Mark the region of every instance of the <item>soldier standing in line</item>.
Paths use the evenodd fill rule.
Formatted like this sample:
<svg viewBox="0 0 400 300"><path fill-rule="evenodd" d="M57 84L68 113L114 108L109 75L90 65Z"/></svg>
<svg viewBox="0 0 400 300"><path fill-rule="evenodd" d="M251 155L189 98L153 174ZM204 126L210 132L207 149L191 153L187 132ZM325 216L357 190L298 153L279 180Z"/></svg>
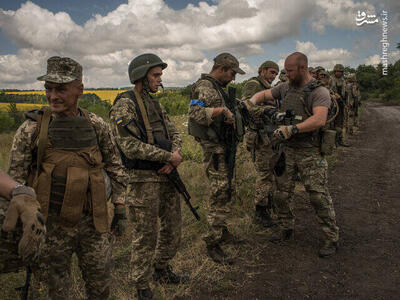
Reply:
<svg viewBox="0 0 400 300"><path fill-rule="evenodd" d="M255 118L249 123L247 132L245 136L246 147L251 153L253 163L257 172L255 192L255 212L253 222L267 228L275 225L271 216L271 212L273 205L273 196L274 176L269 166L269 162L273 154L269 139L264 127L264 120L260 118ZM243 87L242 96L243 101L250 99L256 93L271 88L271 84L275 79L279 71L279 67L274 61L266 61L260 66L258 72L260 76L249 79ZM267 104L278 109L279 105L278 101L273 101ZM259 105L264 105L267 103L263 103Z"/></svg>
<svg viewBox="0 0 400 300"><path fill-rule="evenodd" d="M286 163L284 174L277 181L277 189L274 200L276 205L279 225L271 236L271 241L276 242L292 239L294 235L294 216L291 205L294 194L296 172L299 172L317 217L318 222L323 233L324 243L319 250L320 257L326 257L336 254L339 236L332 199L329 193L327 175L329 165L320 152L321 142L319 130L325 125L331 101L328 89L324 87L310 75L307 69L308 58L298 51L286 57L285 66L289 82L255 94L250 100L253 104L274 99L284 98L280 108L283 111L292 110L296 116L292 121L292 125L282 125L274 131L273 136L284 143L283 153Z"/></svg>
<svg viewBox="0 0 400 300"><path fill-rule="evenodd" d="M287 81L286 72L286 71L287 70L283 69L280 71L279 80L275 85L275 86L279 86L278 85Z"/></svg>
<svg viewBox="0 0 400 300"><path fill-rule="evenodd" d="M349 74L349 75L346 81L347 83L346 87L348 95L349 101L349 119L347 124L348 128L348 132L351 134L354 134L355 128L359 126L359 118L358 109L360 104L360 100L359 97L360 93L357 84L356 78L356 74Z"/></svg>
<svg viewBox="0 0 400 300"><path fill-rule="evenodd" d="M10 155L10 163L9 174L20 183L34 187L48 231L46 241L38 265L32 265L35 282L32 299L40 298L39 282L45 285L49 299L70 299L72 295L71 264L72 254L76 253L85 283L88 299L108 299L110 291L110 265L111 249L109 239L109 219L107 203L108 195L111 189L107 183L111 177L112 193L112 201L115 207L113 229L121 234L126 224L126 218L124 213L126 178L109 126L100 117L78 107L78 98L83 94L82 66L71 58L54 56L47 60L47 74L37 78L41 81L45 81L46 96L50 106L26 113L27 120L20 126L15 135Z"/></svg>
<svg viewBox="0 0 400 300"><path fill-rule="evenodd" d="M337 143L344 147L348 147L351 145L346 142L346 127L348 115L348 103L346 88L346 84L345 80L343 76L344 72L344 67L340 64L336 64L333 70L334 74L331 78L331 89L335 92L337 100L339 104L339 113L335 120L335 128L337 132Z"/></svg>
<svg viewBox="0 0 400 300"><path fill-rule="evenodd" d="M228 53L220 53L214 60L214 64L209 74L202 74L200 79L193 85L190 98L189 119L188 127L189 131L201 145L203 152L203 162L206 174L210 184L211 194L209 202L210 207L207 215L208 231L203 237L207 247L207 252L211 259L218 263L226 263L230 264L233 262L230 256L223 251L221 244L228 241L234 241L233 236L228 230L226 222L230 214L230 195L231 191L229 186L227 156L227 143L223 136L225 132L235 131L235 127L237 123L233 114L226 106L226 102L229 101L228 95L224 89L230 82L234 80L237 73L242 74L246 74L239 66L238 60L232 55ZM235 117L241 117L239 114Z"/></svg>
<svg viewBox="0 0 400 300"><path fill-rule="evenodd" d="M180 244L181 238L181 219L180 196L174 186L168 179L167 174L179 166L183 159L180 153L182 143L177 130L158 100L153 98L150 93L155 93L162 84L162 74L167 65L156 54L142 54L133 59L129 65L128 71L131 83L135 85L133 90L118 95L110 112L110 118L112 129L114 135L129 177L128 197L127 201L133 227L131 257L131 280L137 291L138 299L153 299L153 294L149 286L152 276L157 281L176 284L188 281L188 276L175 274L168 263L175 255ZM169 150L162 144L170 144ZM160 228L157 227L160 219Z"/></svg>

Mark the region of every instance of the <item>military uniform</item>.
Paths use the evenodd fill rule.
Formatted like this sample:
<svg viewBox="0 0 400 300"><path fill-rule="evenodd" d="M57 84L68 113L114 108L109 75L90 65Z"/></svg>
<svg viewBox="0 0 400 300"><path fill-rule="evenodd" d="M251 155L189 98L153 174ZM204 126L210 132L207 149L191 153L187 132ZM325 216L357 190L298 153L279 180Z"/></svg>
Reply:
<svg viewBox="0 0 400 300"><path fill-rule="evenodd" d="M328 190L328 164L325 158L320 154L320 135L319 130L314 132L298 133L284 143L284 153L286 161L286 169L282 177L277 178L277 190L274 199L278 216L278 222L280 226L280 238L288 238L293 234L294 222L294 216L292 208L292 201L294 196L295 180L298 171L310 198L310 201L316 213L318 222L323 233L325 242L337 243L339 237L335 217L335 213L332 200ZM301 123L312 114L312 108L315 106L322 106L329 107L331 103L328 90L318 85L315 80L313 80L301 89L291 87L286 83L277 87L274 87L271 91L274 98L284 98L280 109L283 111L290 109L295 111L296 117L293 124Z"/></svg>
<svg viewBox="0 0 400 300"><path fill-rule="evenodd" d="M355 78L355 74L351 74L350 76L349 74L348 84L347 82L346 88L348 96L349 112L349 119L347 124L347 128L348 132L352 134L354 130L353 126L354 127L358 127L359 126L359 122L358 109L360 102L360 93Z"/></svg>
<svg viewBox="0 0 400 300"><path fill-rule="evenodd" d="M268 215L263 214L270 200L272 200L272 196L274 181L274 177L269 164L270 160L273 155L273 153L268 136L264 128L264 121L259 118L253 118L253 121L249 123L247 132L245 136L246 146L251 153L254 164L257 174L256 180L255 195L256 216L260 216L254 220L263 220L263 216L270 219L270 211L268 211ZM243 88L242 96L242 100L250 99L254 94L263 90L270 89L271 85L260 76L249 79ZM278 107L277 100L272 106Z"/></svg>
<svg viewBox="0 0 400 300"><path fill-rule="evenodd" d="M338 78L333 75L331 78L330 88L336 93L340 95L341 99L338 101L340 109L338 115L335 120L335 127L337 132L338 142L343 145L347 146L345 141L346 135L345 131L346 131L348 119L349 111L348 96L347 96L345 79L342 77ZM335 65L334 71L344 71L343 65Z"/></svg>
<svg viewBox="0 0 400 300"><path fill-rule="evenodd" d="M107 180L111 178L112 194L112 203L125 205L125 174L109 127L99 116L78 108L78 116L68 117L58 117L50 112L48 108L27 113L27 120L20 126L15 135L10 155L10 163L9 174L20 183L27 183L35 189L48 230L46 243L38 264L32 266L35 278L33 298L38 297L39 282L48 287L49 299L71 299L71 264L72 254L76 253L85 283L88 299L107 299L109 295L110 279L110 263L111 251L109 239L109 218L107 204ZM81 68L79 64L68 58L53 57L48 60L48 74L37 79L41 80L64 83L81 78Z"/></svg>
<svg viewBox="0 0 400 300"><path fill-rule="evenodd" d="M181 239L181 217L180 196L173 185L168 179L166 175L160 175L156 172L162 165L170 162L174 151L181 149L182 141L177 130L165 111L156 99L152 98L148 91L145 87L141 93L135 94L134 90L119 95L110 111L110 119L113 133L115 137L127 170L129 181L127 202L130 213L130 219L133 224L131 258L131 271L130 278L134 286L139 290L148 290L154 268L161 270L166 268L170 260L176 255ZM150 142L137 100L139 95L143 103L154 141ZM154 144L158 140L167 140L172 144L170 150L165 150ZM155 168L149 165L153 162L159 163L161 165ZM131 66L138 57L131 62L129 74L132 75ZM159 61L158 65L164 66L159 58L152 54ZM160 228L158 228L158 219L160 219ZM147 74L143 71L143 77Z"/></svg>

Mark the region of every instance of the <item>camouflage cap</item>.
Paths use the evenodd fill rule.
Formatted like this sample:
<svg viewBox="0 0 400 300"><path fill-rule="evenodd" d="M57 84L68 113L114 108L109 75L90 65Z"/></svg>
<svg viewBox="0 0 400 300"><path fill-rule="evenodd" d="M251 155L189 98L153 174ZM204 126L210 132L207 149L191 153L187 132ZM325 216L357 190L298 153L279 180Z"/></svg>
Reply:
<svg viewBox="0 0 400 300"><path fill-rule="evenodd" d="M273 68L278 70L279 72L279 67L275 62L271 61L265 61L259 68L260 71L262 67L263 68Z"/></svg>
<svg viewBox="0 0 400 300"><path fill-rule="evenodd" d="M229 53L222 53L215 57L214 59L214 63L221 66L228 67L235 71L235 72L243 75L245 73L239 66L239 62L234 56Z"/></svg>
<svg viewBox="0 0 400 300"><path fill-rule="evenodd" d="M318 74L319 75L321 75L329 77L330 76L329 73L325 70L323 69L319 71Z"/></svg>
<svg viewBox="0 0 400 300"><path fill-rule="evenodd" d="M314 68L313 67L309 67L308 70L309 74L310 73L314 72Z"/></svg>
<svg viewBox="0 0 400 300"><path fill-rule="evenodd" d="M74 60L70 58L66 57L52 56L47 61L47 74L44 75L37 78L37 80L42 81L47 81L57 83L66 83L71 82L75 80L82 80L82 67L79 63Z"/></svg>

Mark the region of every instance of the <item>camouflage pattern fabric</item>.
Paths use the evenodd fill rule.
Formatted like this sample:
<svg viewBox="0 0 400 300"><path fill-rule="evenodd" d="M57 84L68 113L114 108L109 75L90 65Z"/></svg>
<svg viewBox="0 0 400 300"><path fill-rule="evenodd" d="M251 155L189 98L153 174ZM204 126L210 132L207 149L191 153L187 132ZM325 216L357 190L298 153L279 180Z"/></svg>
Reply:
<svg viewBox="0 0 400 300"><path fill-rule="evenodd" d="M267 134L262 130L254 130L257 128L262 128L264 124L263 120L254 116L253 113L253 119L246 133L245 140L247 149L251 151L255 159L254 164L257 174L255 192L255 205L263 206L267 206L268 202L268 194L271 193L274 185L274 176L269 166L269 162L273 154ZM252 79L246 82L242 92L242 100L250 99L255 93L271 88L271 85L259 76L258 80Z"/></svg>
<svg viewBox="0 0 400 300"><path fill-rule="evenodd" d="M133 285L138 289L142 289L149 288L149 283L155 267L159 269L165 268L170 260L174 257L180 244L181 236L181 218L180 197L173 185L168 182L144 182L140 183L134 183L130 185L128 204L130 215L130 219L133 225L132 237L131 270L130 279ZM160 220L160 228L158 228L158 217Z"/></svg>
<svg viewBox="0 0 400 300"><path fill-rule="evenodd" d="M325 240L337 242L339 238L339 230L336 224L336 220L333 202L328 189L328 164L326 160L320 153L318 147L308 148L295 148L285 147L286 163L286 171L282 177L277 178L277 191L274 198L275 208L278 218L278 224L285 229L292 229L294 225L293 201L296 176L298 171L305 188L309 195L311 204L315 211L317 220L322 231Z"/></svg>
<svg viewBox="0 0 400 300"><path fill-rule="evenodd" d="M114 204L125 204L126 176L125 170L122 166L121 160L108 124L101 118L94 114L89 112L88 115L91 122L94 127L96 132L100 150L102 154L104 165L104 169L111 180L112 190L112 197L111 199ZM35 163L36 157L33 158L31 146L33 142L34 135L37 128L37 122L30 119L28 119L19 127L14 137L12 147L10 153L10 164L8 174L15 180L22 184L26 184L28 178L30 167L33 163Z"/></svg>
<svg viewBox="0 0 400 300"><path fill-rule="evenodd" d="M198 140L202 148L203 154L203 163L207 177L209 181L211 193L209 200L209 208L207 214L208 232L202 237L208 245L219 243L222 236L223 229L226 228L226 221L229 217L230 211L230 205L228 197L228 173L225 161L225 144L206 140ZM210 76L207 74L202 74L202 79L197 83L193 94L196 94L198 99L205 103L205 107L196 105L190 106L189 111L189 118L201 125L209 126L213 122L212 113L214 107L221 107L225 106L225 102L223 96L213 85L210 81L204 78Z"/></svg>
<svg viewBox="0 0 400 300"><path fill-rule="evenodd" d="M57 83L67 83L76 80L82 81L82 67L79 63L72 59L67 57L61 57L56 56L50 57L47 61L47 74L39 77L36 79L42 81L47 81Z"/></svg>
<svg viewBox="0 0 400 300"><path fill-rule="evenodd" d="M85 283L86 291L88 299L98 300L103 299L108 299L110 291L111 246L109 241L110 237L108 233L99 233L94 228L92 216L84 216L73 230L64 230L60 223L60 220L55 213L49 215L47 226L48 230L46 238L46 243L42 251L40 259L38 264L32 266L34 278L31 289L31 295L30 299L47 299L58 300L74 299L71 294L72 287L71 268L72 253L76 253Z"/></svg>
<svg viewBox="0 0 400 300"><path fill-rule="evenodd" d="M110 110L110 120L112 131L118 146L129 159L142 159L166 163L170 161L174 151L182 147L182 141L176 128L169 118L164 108L162 108L163 118L172 142L172 152L167 151L147 143L140 140L140 130L136 122L131 120L138 120L138 117L135 105L130 98L122 97L117 102ZM135 182L168 182L167 176L157 174L156 170L126 170L130 183ZM143 93L142 98L147 110L146 99L151 96L147 93Z"/></svg>
<svg viewBox="0 0 400 300"><path fill-rule="evenodd" d="M343 140L345 137L345 133L343 129L346 129L348 120L348 109L349 111L346 89L346 83L343 77L339 78L334 77L336 76L331 76L331 82L330 87L336 92L334 93L338 93L337 88L337 86L341 87L339 93L342 97L343 105L344 105L343 109L340 109L338 114L336 118L335 119L334 124L338 134L339 138Z"/></svg>

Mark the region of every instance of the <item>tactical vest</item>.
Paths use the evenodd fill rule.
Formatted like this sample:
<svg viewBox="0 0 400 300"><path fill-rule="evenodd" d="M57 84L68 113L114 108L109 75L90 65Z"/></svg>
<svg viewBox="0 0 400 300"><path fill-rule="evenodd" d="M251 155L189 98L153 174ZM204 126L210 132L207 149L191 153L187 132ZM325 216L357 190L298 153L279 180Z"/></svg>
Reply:
<svg viewBox="0 0 400 300"><path fill-rule="evenodd" d="M97 136L86 111L81 108L82 116L51 119L51 111L46 106L43 110L43 115L39 115L38 128L37 165L31 171L29 183L36 191L38 200L41 206L41 211L46 221L50 210L59 214L63 227L72 228L78 223L84 213L93 215L94 226L99 233L107 232L109 227L105 176L103 169L102 155L98 145Z"/></svg>
<svg viewBox="0 0 400 300"><path fill-rule="evenodd" d="M226 142L225 139L226 131L232 129L232 126L227 126L224 122L224 118L223 114L221 114L214 118L212 123L208 126L202 125L189 118L188 123L188 133L193 136L197 139L203 140L207 140L216 143L222 143ZM198 99L198 95L195 90L201 81L205 80L210 81L215 89L220 95L223 101L222 100L221 106L226 106L226 103L229 102L229 96L216 80L209 76L203 76L191 87L190 99ZM244 126L244 122L241 114L237 107L236 107L235 111L231 111L235 117L236 125L236 130L235 134L239 140L242 140L245 132Z"/></svg>
<svg viewBox="0 0 400 300"><path fill-rule="evenodd" d="M165 150L170 151L172 149L164 149L165 141L170 141L170 137L165 122L161 107L157 99L154 99L150 97L144 102L137 99L135 93L132 91L128 91L118 95L115 100L113 106L122 98L129 98L134 103L138 119L136 123L138 125L140 133L139 139L145 143L154 144ZM123 165L129 169L152 170L159 169L159 163L157 162L135 159L129 159L119 148ZM146 105L145 111L141 110L139 101Z"/></svg>
<svg viewBox="0 0 400 300"><path fill-rule="evenodd" d="M343 78L339 78L339 79L335 77L336 78L332 78L333 81L334 91L340 95L343 101L345 101L346 89L346 84L344 79Z"/></svg>
<svg viewBox="0 0 400 300"><path fill-rule="evenodd" d="M303 122L313 114L307 109L306 103L308 103L308 98L312 91L323 84L319 81L314 81L314 80L308 84L301 90L290 87L285 94L284 99L281 105L280 110L284 112L291 109L296 117L291 122L292 126L293 125ZM310 132L300 133L297 134L287 141L287 146L298 147L307 147L320 146L320 130Z"/></svg>

